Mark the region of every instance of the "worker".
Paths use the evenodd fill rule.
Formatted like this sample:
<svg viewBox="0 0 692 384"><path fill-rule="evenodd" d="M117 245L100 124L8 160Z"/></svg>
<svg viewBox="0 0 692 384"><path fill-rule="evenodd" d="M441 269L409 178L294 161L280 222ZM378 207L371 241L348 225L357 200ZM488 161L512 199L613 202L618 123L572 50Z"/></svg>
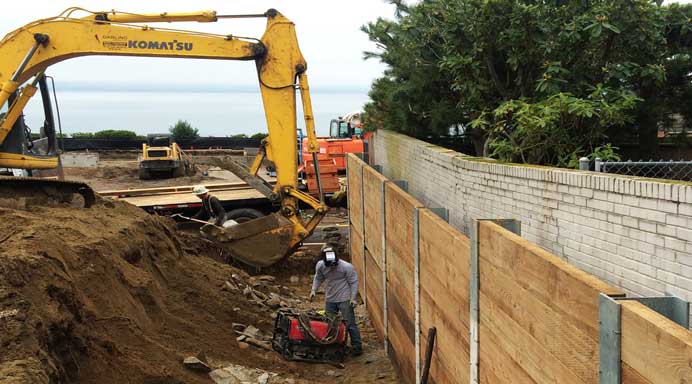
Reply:
<svg viewBox="0 0 692 384"><path fill-rule="evenodd" d="M226 213L218 198L210 194L208 189L203 185L197 185L193 187L193 193L202 200L202 208L191 218L199 220L211 221L218 226L224 226L226 219Z"/></svg>
<svg viewBox="0 0 692 384"><path fill-rule="evenodd" d="M325 308L327 312L334 314L340 313L346 321L351 341L352 348L351 353L354 357L362 354L362 346L360 333L355 320L354 308L356 305L356 299L358 292L358 277L353 265L343 260L339 260L338 255L332 246L326 246L322 249L321 258L317 263L311 291L309 298L310 302L314 299L317 290L324 281L325 285Z"/></svg>

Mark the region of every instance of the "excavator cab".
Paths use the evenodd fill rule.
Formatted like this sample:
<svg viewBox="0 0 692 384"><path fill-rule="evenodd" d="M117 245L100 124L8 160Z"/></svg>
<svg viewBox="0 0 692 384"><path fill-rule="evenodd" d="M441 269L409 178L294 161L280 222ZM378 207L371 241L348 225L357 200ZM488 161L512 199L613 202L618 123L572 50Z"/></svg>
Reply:
<svg viewBox="0 0 692 384"><path fill-rule="evenodd" d="M65 181L59 156L58 135L60 122L53 113L53 105L57 106L57 101L52 98L55 94L53 80L42 72L36 75L31 84L27 84L20 92L16 91L9 95L8 100L0 117L0 127L9 129L6 137L0 144L0 161L3 166L0 170L0 190L19 197L23 197L31 201L39 201L44 202L48 200L60 203L73 203L75 194L81 195L85 207L91 206L95 200L95 195L92 189L84 183ZM24 107L28 101L37 91L40 95L44 121L38 132L33 132L26 123L24 116ZM50 87L47 79L51 79Z"/></svg>
<svg viewBox="0 0 692 384"><path fill-rule="evenodd" d="M5 140L0 146L0 152L5 157L13 155L26 159L36 160L37 169L27 169L27 176L52 177L62 179L62 169L59 165L59 150L57 138L56 120L53 111L53 101L51 97L51 89L48 84L48 78L44 73L35 78L43 108L44 124L39 128L39 132L33 132L26 124L23 112L18 116ZM8 105L13 105L17 100L18 96L16 92L9 97ZM1 118L6 119L7 107L6 105ZM45 163L52 165L47 169L42 168ZM51 167L55 163L57 167Z"/></svg>

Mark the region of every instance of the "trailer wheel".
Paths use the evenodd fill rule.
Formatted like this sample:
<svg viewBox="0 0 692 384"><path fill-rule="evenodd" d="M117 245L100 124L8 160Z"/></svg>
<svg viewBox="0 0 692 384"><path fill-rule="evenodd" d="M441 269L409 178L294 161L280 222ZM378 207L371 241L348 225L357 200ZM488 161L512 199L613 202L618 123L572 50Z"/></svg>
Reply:
<svg viewBox="0 0 692 384"><path fill-rule="evenodd" d="M249 208L240 208L230 211L226 216L226 220L231 219L239 223L242 223L259 218L264 216L264 214L257 210Z"/></svg>

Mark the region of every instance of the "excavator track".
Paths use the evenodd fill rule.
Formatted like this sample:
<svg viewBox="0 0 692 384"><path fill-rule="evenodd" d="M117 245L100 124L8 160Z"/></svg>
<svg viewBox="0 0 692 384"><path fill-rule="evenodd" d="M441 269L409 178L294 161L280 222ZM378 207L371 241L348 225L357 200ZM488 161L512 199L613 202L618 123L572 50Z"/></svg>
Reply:
<svg viewBox="0 0 692 384"><path fill-rule="evenodd" d="M92 188L83 182L54 180L37 178L6 176L0 176L0 191L3 197L19 197L44 198L60 202L68 203L72 202L74 194L78 194L82 196L85 209L90 207L96 202L96 195Z"/></svg>

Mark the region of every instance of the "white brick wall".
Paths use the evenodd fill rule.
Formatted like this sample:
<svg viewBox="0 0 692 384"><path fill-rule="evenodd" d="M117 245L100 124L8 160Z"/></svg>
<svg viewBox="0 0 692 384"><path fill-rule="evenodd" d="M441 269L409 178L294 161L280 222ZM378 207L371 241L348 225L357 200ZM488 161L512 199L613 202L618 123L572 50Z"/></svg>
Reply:
<svg viewBox="0 0 692 384"><path fill-rule="evenodd" d="M466 234L473 218L513 218L522 221L522 236L586 271L634 295L644 296L671 293L692 301L692 184L655 181L648 179L554 168L503 164L483 159L470 157L392 132L378 131L374 139L375 164L383 166L383 172L388 178L407 180L411 194L429 207L445 207L449 209L450 223Z"/></svg>

